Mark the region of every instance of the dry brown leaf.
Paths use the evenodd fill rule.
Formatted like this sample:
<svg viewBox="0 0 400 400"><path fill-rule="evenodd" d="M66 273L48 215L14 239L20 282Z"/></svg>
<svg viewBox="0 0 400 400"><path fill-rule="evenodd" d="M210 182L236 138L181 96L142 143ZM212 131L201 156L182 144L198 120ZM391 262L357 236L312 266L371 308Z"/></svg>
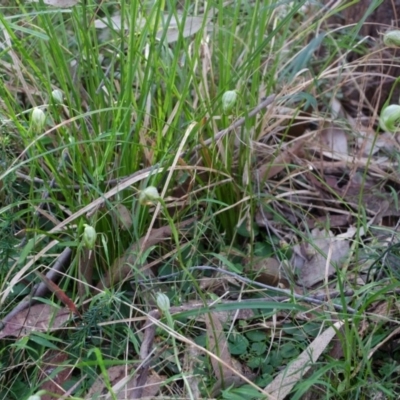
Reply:
<svg viewBox="0 0 400 400"><path fill-rule="evenodd" d="M43 3L47 5L50 5L55 7L59 7L66 8L75 6L78 2L78 0L43 0ZM30 2L34 2L39 3L40 0L30 0Z"/></svg>
<svg viewBox="0 0 400 400"><path fill-rule="evenodd" d="M218 318L212 313L208 313L205 317L206 327L207 336L209 345L209 351L215 354L229 366L233 366L232 359L228 347L228 342L225 334L223 328L222 324ZM211 359L211 363L216 377L219 382L219 380L223 381L227 378L232 375L232 371L212 357Z"/></svg>
<svg viewBox="0 0 400 400"><path fill-rule="evenodd" d="M348 143L347 136L344 130L332 122L326 122L320 134L321 143L325 149L332 153L332 155L338 154L343 155L348 155ZM335 98L333 98L330 105L332 117L333 120L344 119L346 114L341 103Z"/></svg>
<svg viewBox="0 0 400 400"><path fill-rule="evenodd" d="M188 373L187 379L193 398L197 399L201 398L200 386L202 381L205 377L203 377L195 371L202 367L203 363L201 358L203 353L200 348L196 347L191 344L186 344L186 350L184 356L184 363L183 370Z"/></svg>
<svg viewBox="0 0 400 400"><path fill-rule="evenodd" d="M132 218L132 214L128 209L127 207L122 204L118 204L113 211L113 216L117 221L119 227L123 230L129 230L132 226L133 223Z"/></svg>
<svg viewBox="0 0 400 400"><path fill-rule="evenodd" d="M310 243L305 243L293 247L294 255L292 261L293 266L298 272L299 279L298 283L308 289L325 278L335 273L335 266L340 268L340 263L348 254L350 247L348 241L339 236L335 237L331 231L320 230L317 228L311 231Z"/></svg>
<svg viewBox="0 0 400 400"><path fill-rule="evenodd" d="M326 125L326 127L321 131L320 135L321 139L321 143L325 150L332 152L332 154L348 155L348 145L347 136L343 129L335 126L331 123Z"/></svg>
<svg viewBox="0 0 400 400"><path fill-rule="evenodd" d="M213 313L210 313L205 316L207 335L209 346L209 351L219 357L224 362L220 362L216 359L210 358L214 373L217 379L211 392L212 397L218 397L222 390L231 386L236 387L241 386L243 383L242 374L250 379L254 378L254 374L249 371L245 371L245 369L239 361L231 357L229 351L227 338L223 330L222 324L218 317ZM238 373L234 373L228 366L232 367Z"/></svg>
<svg viewBox="0 0 400 400"><path fill-rule="evenodd" d="M131 367L123 365L117 365L107 369L107 374L110 385L113 387L120 382L130 374ZM104 399L108 392L107 386L104 381L104 376L100 375L93 384L89 390L88 394L86 395L86 399L90 399L95 398L100 399ZM126 398L125 395L126 390L133 390L129 387L129 383L133 381L133 377L129 377L131 378L125 382L119 393L115 392L117 394L117 398L120 399ZM121 394L122 398L119 394Z"/></svg>
<svg viewBox="0 0 400 400"><path fill-rule="evenodd" d="M98 398L108 389L104 382L104 377L100 374L97 379L93 383L89 390L88 394L86 395L86 399ZM110 384L114 380L119 378L120 380L125 374L125 367L122 365L118 365L114 367L110 367L107 371L108 379L110 380Z"/></svg>
<svg viewBox="0 0 400 400"><path fill-rule="evenodd" d="M46 304L37 304L20 312L14 316L11 320L7 321L4 327L0 332L0 339L7 336L21 337L27 335L31 332L39 331L44 332L52 331L60 328L70 317L70 311L66 308L60 308Z"/></svg>
<svg viewBox="0 0 400 400"><path fill-rule="evenodd" d="M378 151L383 149L389 151L393 151L393 149L398 148L399 145L395 137L392 133L386 132L380 134L373 128L374 120L370 120L362 114L355 120L349 115L347 115L347 120L354 131L357 135L356 143L361 155L367 157L371 155L375 155Z"/></svg>
<svg viewBox="0 0 400 400"><path fill-rule="evenodd" d="M45 394L41 396L41 400L52 400L56 397L53 395L57 395L61 396L65 394L65 391L62 387L69 378L73 371L73 367L69 366L66 366L57 373L54 377L50 378L51 375L55 369L63 365L68 360L68 356L66 353L57 351L51 351L45 358L44 362L41 366L42 371L39 379L44 382L40 385L40 389L48 392L52 394Z"/></svg>
<svg viewBox="0 0 400 400"><path fill-rule="evenodd" d="M352 207L359 206L360 198L367 211L375 215L383 212L382 216L386 215L385 211L389 211L387 215L395 215L399 213L394 203L392 194L387 192L382 186L379 180L373 178L360 172L357 172L351 176L347 185L342 188L336 188L337 192L348 202L354 206Z"/></svg>
<svg viewBox="0 0 400 400"><path fill-rule="evenodd" d="M300 381L317 360L319 357L335 336L338 329L340 329L344 322L339 321L327 329L310 344L307 349L302 352L297 359L290 364L287 368L280 372L278 376L264 389L278 400L283 400L290 392L296 383Z"/></svg>
<svg viewBox="0 0 400 400"><path fill-rule="evenodd" d="M258 282L271 286L278 286L282 282L286 286L288 286L288 282L281 277L281 263L276 259L271 257L262 258L256 259L250 269L252 273L256 273L254 279Z"/></svg>
<svg viewBox="0 0 400 400"><path fill-rule="evenodd" d="M376 154L379 150L385 146L385 140L382 140L384 135L380 135L380 137L377 137L377 132L371 127L364 126L355 122L351 117L348 117L349 122L357 136L356 141L357 148L361 151L358 153L363 156L367 156Z"/></svg>
<svg viewBox="0 0 400 400"><path fill-rule="evenodd" d="M265 165L261 166L257 171L257 177L262 180L266 179L267 180L273 177L289 166L288 165L292 163L294 156L298 156L302 149L306 140L305 138L301 138L291 143L278 154L273 161L269 162Z"/></svg>
<svg viewBox="0 0 400 400"><path fill-rule="evenodd" d="M134 399L135 397L133 395L135 389L137 389L136 384L135 377L130 374L131 373L126 373L126 369L123 365L118 367L119 373L118 378L111 381L112 387L112 392L116 395L116 399L119 400ZM157 394L159 390L161 385L168 378L165 376L153 375L149 375L143 388L142 394L141 398L146 397L152 396L152 393ZM89 400L95 398L98 400L113 400L114 398L110 392L104 387L102 392L106 392L103 396L86 398ZM117 373L117 371L113 371L113 375Z"/></svg>
<svg viewBox="0 0 400 400"><path fill-rule="evenodd" d="M156 396L160 389L163 382L164 383L168 378L168 377L164 375L155 375L153 372L148 378L142 394L142 398L145 397Z"/></svg>

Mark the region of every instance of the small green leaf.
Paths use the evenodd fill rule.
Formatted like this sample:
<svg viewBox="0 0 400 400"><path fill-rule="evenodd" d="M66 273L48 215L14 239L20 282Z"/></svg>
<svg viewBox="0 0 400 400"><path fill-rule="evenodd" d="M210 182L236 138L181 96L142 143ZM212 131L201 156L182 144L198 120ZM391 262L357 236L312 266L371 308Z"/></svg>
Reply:
<svg viewBox="0 0 400 400"><path fill-rule="evenodd" d="M238 400L257 399L262 398L260 392L253 387L247 384L237 388L224 390L222 394L224 399L234 400Z"/></svg>
<svg viewBox="0 0 400 400"><path fill-rule="evenodd" d="M265 373L261 376L257 378L255 383L259 386L262 387L266 387L271 381L272 383L273 378L271 375L272 371L272 367L270 365L271 372L269 373Z"/></svg>
<svg viewBox="0 0 400 400"><path fill-rule="evenodd" d="M231 392L228 390L222 392L222 398L228 400L243 400L242 396L236 394Z"/></svg>
<svg viewBox="0 0 400 400"><path fill-rule="evenodd" d="M216 253L211 253L211 254L224 264L229 270L235 273L240 274L243 272L243 268L238 268L238 264L235 264L226 258L224 255Z"/></svg>
<svg viewBox="0 0 400 400"><path fill-rule="evenodd" d="M280 367L282 365L283 359L281 355L276 352L270 355L269 362L271 365L272 366L276 368L276 367Z"/></svg>
<svg viewBox="0 0 400 400"><path fill-rule="evenodd" d="M195 343L200 346L206 348L207 342L207 336L205 335L200 335L196 337L195 336L194 341Z"/></svg>
<svg viewBox="0 0 400 400"><path fill-rule="evenodd" d="M300 330L299 327L294 325L290 323L291 324L285 324L282 328L283 332L287 334L292 336L293 338L294 339L298 341L304 341L306 338L306 336L301 328Z"/></svg>
<svg viewBox="0 0 400 400"><path fill-rule="evenodd" d="M229 350L232 355L240 355L244 354L247 350L249 343L247 339L242 335L238 334L232 334L229 338L228 342Z"/></svg>
<svg viewBox="0 0 400 400"><path fill-rule="evenodd" d="M265 357L261 357L257 356L255 357L251 357L246 363L248 367L254 369L259 368L266 362L266 358Z"/></svg>
<svg viewBox="0 0 400 400"><path fill-rule="evenodd" d="M30 340L46 348L49 348L54 350L58 350L58 347L52 343L48 340L43 337L39 336L35 334L31 334L30 336Z"/></svg>
<svg viewBox="0 0 400 400"><path fill-rule="evenodd" d="M299 352L299 349L294 344L290 343L286 343L280 347L279 352L279 353L282 358L288 359L292 359L298 356Z"/></svg>
<svg viewBox="0 0 400 400"><path fill-rule="evenodd" d="M306 334L310 336L315 338L318 334L320 330L320 326L321 327L319 323L310 323L312 322L305 324L302 328L305 333Z"/></svg>
<svg viewBox="0 0 400 400"><path fill-rule="evenodd" d="M267 334L264 332L260 330L252 330L254 331L249 331L245 334L247 338L251 341L256 342L265 341L267 338Z"/></svg>
<svg viewBox="0 0 400 400"><path fill-rule="evenodd" d="M275 368L271 365L269 363L265 362L266 363L262 364L262 373L267 375L271 375L275 370ZM272 378L271 379L272 381Z"/></svg>
<svg viewBox="0 0 400 400"><path fill-rule="evenodd" d="M270 242L256 242L254 246L254 255L260 257L271 257L274 253L274 249Z"/></svg>
<svg viewBox="0 0 400 400"><path fill-rule="evenodd" d="M250 352L257 355L260 355L266 352L266 348L267 348L266 344L263 342L255 342L257 343L252 343L251 347Z"/></svg>

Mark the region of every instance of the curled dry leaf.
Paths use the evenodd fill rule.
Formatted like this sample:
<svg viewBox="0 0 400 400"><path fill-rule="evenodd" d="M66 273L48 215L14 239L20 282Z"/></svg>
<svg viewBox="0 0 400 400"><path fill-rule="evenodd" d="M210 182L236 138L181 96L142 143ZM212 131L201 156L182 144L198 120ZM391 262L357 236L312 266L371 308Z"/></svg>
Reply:
<svg viewBox="0 0 400 400"><path fill-rule="evenodd" d="M348 147L347 136L343 129L337 127L332 124L328 124L321 132L321 143L328 152L332 152L332 156L339 154L342 155L348 155Z"/></svg>
<svg viewBox="0 0 400 400"><path fill-rule="evenodd" d="M0 339L7 336L21 337L35 331L46 332L58 329L70 318L70 311L66 308L60 308L46 304L37 304L20 312L14 316L11 320L7 321L0 333Z"/></svg>
<svg viewBox="0 0 400 400"><path fill-rule="evenodd" d="M309 288L321 281L326 277L334 274L337 268L341 266L340 263L347 255L350 247L349 242L342 237L335 237L331 231L327 232L316 228L312 230L309 242L294 246L294 255L292 261L293 266L298 270L299 284Z"/></svg>
<svg viewBox="0 0 400 400"><path fill-rule="evenodd" d="M155 373L152 373L148 378L146 384L146 385L143 390L142 397L143 398L156 396L162 386L168 378L166 375L159 375Z"/></svg>
<svg viewBox="0 0 400 400"><path fill-rule="evenodd" d="M348 145L347 136L344 130L331 122L326 122L320 134L321 144L327 151L332 153L332 158L339 154L342 155L348 155ZM333 120L344 119L346 114L341 103L335 98L333 98L330 105L332 118Z"/></svg>
<svg viewBox="0 0 400 400"><path fill-rule="evenodd" d="M231 357L228 347L228 341L224 331L222 323L218 317L213 313L205 314L205 318L209 347L209 351L214 354L218 355L219 359L224 362L220 362L216 359L212 358L210 360L213 368L214 374L217 379L211 392L212 397L217 397L220 395L221 391L229 387L238 387L245 383L242 378L242 375L250 379L254 379L254 374L249 371L245 371L241 363L235 359ZM238 373L234 373L228 366L232 367Z"/></svg>

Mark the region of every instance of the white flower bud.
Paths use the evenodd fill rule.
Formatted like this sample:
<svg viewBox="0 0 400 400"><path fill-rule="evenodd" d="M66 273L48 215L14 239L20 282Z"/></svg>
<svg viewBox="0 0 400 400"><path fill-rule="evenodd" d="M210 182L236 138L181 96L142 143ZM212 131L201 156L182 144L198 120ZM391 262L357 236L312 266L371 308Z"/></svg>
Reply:
<svg viewBox="0 0 400 400"><path fill-rule="evenodd" d="M58 104L62 104L63 102L63 94L61 90L57 89L56 89L52 91L51 96L54 102L54 103Z"/></svg>
<svg viewBox="0 0 400 400"><path fill-rule="evenodd" d="M41 390L34 395L29 396L28 399L29 400L41 400L41 396L46 394L46 391L45 390Z"/></svg>
<svg viewBox="0 0 400 400"><path fill-rule="evenodd" d="M400 47L400 30L393 30L385 33L383 39L384 44L388 47L392 47L397 48L395 47Z"/></svg>
<svg viewBox="0 0 400 400"><path fill-rule="evenodd" d="M164 312L169 310L170 308L170 301L167 295L164 294L160 292L158 294L157 292L157 297L156 299L158 308L162 311Z"/></svg>
<svg viewBox="0 0 400 400"><path fill-rule="evenodd" d="M140 192L139 199L139 203L142 205L146 205L151 204L160 200L160 196L158 191L156 187L153 186L149 186Z"/></svg>
<svg viewBox="0 0 400 400"><path fill-rule="evenodd" d="M392 104L383 109L381 112L379 123L380 127L385 131L394 133L395 132L399 131L400 121L400 105L398 105Z"/></svg>
<svg viewBox="0 0 400 400"><path fill-rule="evenodd" d="M44 112L38 107L36 107L32 110L31 119L31 127L37 132L38 132L42 131L46 121L46 116Z"/></svg>
<svg viewBox="0 0 400 400"><path fill-rule="evenodd" d="M85 246L85 247L91 250L94 248L97 236L97 232L96 231L92 226L85 224L84 225L83 241Z"/></svg>
<svg viewBox="0 0 400 400"><path fill-rule="evenodd" d="M223 112L224 114L228 114L231 112L235 105L237 100L237 93L235 90L231 90L225 92L222 97L222 106Z"/></svg>

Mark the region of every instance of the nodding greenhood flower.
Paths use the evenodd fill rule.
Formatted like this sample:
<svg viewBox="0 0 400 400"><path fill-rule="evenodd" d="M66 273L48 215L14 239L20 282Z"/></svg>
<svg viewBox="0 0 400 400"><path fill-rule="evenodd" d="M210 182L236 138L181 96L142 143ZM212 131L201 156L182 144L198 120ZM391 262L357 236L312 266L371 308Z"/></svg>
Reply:
<svg viewBox="0 0 400 400"><path fill-rule="evenodd" d="M228 114L231 112L235 105L237 100L237 94L236 90L231 90L225 92L222 97L222 106L223 112L224 114Z"/></svg>
<svg viewBox="0 0 400 400"><path fill-rule="evenodd" d="M149 186L140 192L139 199L139 203L142 205L147 205L151 204L160 200L161 198L158 191L156 187L152 186Z"/></svg>
<svg viewBox="0 0 400 400"><path fill-rule="evenodd" d="M93 248L94 248L97 236L97 232L96 231L92 226L85 224L84 225L83 242L86 248L93 250Z"/></svg>
<svg viewBox="0 0 400 400"><path fill-rule="evenodd" d="M400 105L393 104L388 106L384 108L381 112L379 123L380 127L385 131L394 133L400 131Z"/></svg>
<svg viewBox="0 0 400 400"><path fill-rule="evenodd" d="M158 294L157 292L157 297L156 299L158 308L162 311L165 312L169 310L170 308L170 301L167 295L164 294L160 292Z"/></svg>
<svg viewBox="0 0 400 400"><path fill-rule="evenodd" d="M400 47L400 30L393 30L385 33L383 39L384 44L388 47L396 47L394 48Z"/></svg>
<svg viewBox="0 0 400 400"><path fill-rule="evenodd" d="M61 90L57 89L56 89L52 91L51 96L54 103L58 104L62 104L63 102L63 94Z"/></svg>
<svg viewBox="0 0 400 400"><path fill-rule="evenodd" d="M43 110L38 107L36 107L32 110L31 119L31 127L37 132L39 132L43 130L46 120L46 116Z"/></svg>

